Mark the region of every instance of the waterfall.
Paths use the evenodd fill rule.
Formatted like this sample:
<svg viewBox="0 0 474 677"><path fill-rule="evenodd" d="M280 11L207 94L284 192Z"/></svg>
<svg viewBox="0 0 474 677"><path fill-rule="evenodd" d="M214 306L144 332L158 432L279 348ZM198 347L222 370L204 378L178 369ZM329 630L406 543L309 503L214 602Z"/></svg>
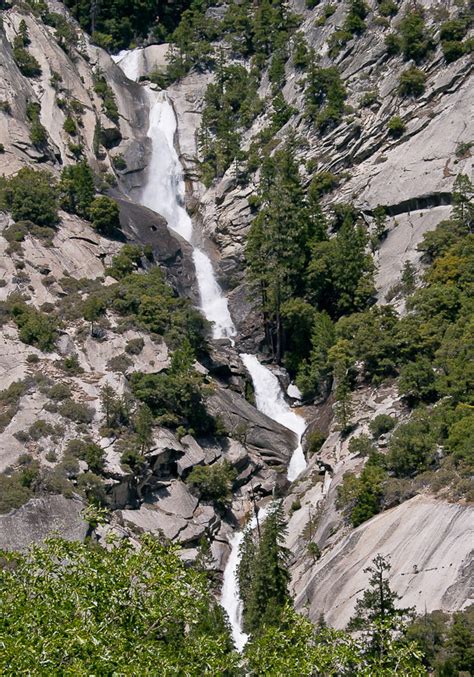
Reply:
<svg viewBox="0 0 474 677"><path fill-rule="evenodd" d="M148 135L152 142L152 151L148 169L149 178L141 196L141 203L165 217L170 228L177 233L193 246L193 259L200 298L200 306L205 317L213 324L213 339L227 338L232 339L236 332L228 307L228 303L217 281L210 258L204 251L195 245L192 221L185 208L185 186L182 167L174 143L177 124L175 112L165 94L148 90L150 98L150 113Z"/></svg>
<svg viewBox="0 0 474 677"><path fill-rule="evenodd" d="M252 379L254 387L257 407L261 412L294 432L298 438L298 444L291 457L286 477L291 481L295 480L306 467L306 463L302 447L301 440L306 428L306 423L304 419L293 411L286 401L278 379L269 369L260 363L255 355L247 354L241 354L240 356Z"/></svg>
<svg viewBox="0 0 474 677"><path fill-rule="evenodd" d="M196 243L192 222L185 208L185 186L182 167L174 144L177 125L175 112L165 93L153 91L147 88L150 99L150 110L148 136L152 143L151 155L148 168L148 179L141 196L141 203L166 218L169 227L191 244L202 312L213 325L213 338L234 338L236 331L228 307L228 303L217 281L210 258ZM288 470L288 480L293 481L306 467L301 441L306 425L304 419L293 411L286 402L278 380L270 370L260 364L256 356L242 353L241 357L252 378L256 396L257 408L274 420L295 432L298 438L298 445L292 455ZM228 615L236 648L242 650L248 638L242 630L242 604L240 599L237 572L240 560L240 546L244 536L243 532L236 532L229 542L231 552L225 568L221 603ZM140 49L121 53L114 59L131 80L137 80L141 56ZM263 508L259 513L259 519L263 522L267 513ZM250 522L248 528L256 528L256 516Z"/></svg>
<svg viewBox="0 0 474 677"><path fill-rule="evenodd" d="M133 50L122 50L116 55L112 55L113 60L121 69L129 79L136 82L138 80L140 72L140 63L142 55L142 49L135 49Z"/></svg>
<svg viewBox="0 0 474 677"><path fill-rule="evenodd" d="M234 534L229 543L231 550L224 572L221 599L221 604L228 616L231 627L233 641L237 650L242 651L248 639L248 635L242 631L242 619L243 605L240 596L238 580L237 575L241 557L240 549L244 536L243 530ZM258 519L261 525L267 516L267 508L261 508L258 513ZM253 516L246 528L252 530L256 528L257 524L257 517Z"/></svg>

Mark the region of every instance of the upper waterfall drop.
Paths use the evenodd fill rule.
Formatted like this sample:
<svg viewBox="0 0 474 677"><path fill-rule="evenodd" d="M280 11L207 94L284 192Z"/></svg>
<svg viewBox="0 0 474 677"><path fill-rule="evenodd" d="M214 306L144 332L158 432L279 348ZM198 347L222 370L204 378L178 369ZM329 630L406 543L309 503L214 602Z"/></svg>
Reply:
<svg viewBox="0 0 474 677"><path fill-rule="evenodd" d="M279 423L293 431L298 436L298 444L292 455L288 468L287 476L290 481L295 480L307 466L301 443L301 439L306 429L306 422L302 417L294 412L285 400L280 384L276 376L266 367L260 363L255 355L247 354L241 354L240 356L245 366L251 375L254 387L257 407L260 411Z"/></svg>
<svg viewBox="0 0 474 677"><path fill-rule="evenodd" d="M132 81L138 81L140 74L140 69L142 54L142 50L138 48L131 50L122 50L117 54L111 56L112 60L119 66L125 75Z"/></svg>
<svg viewBox="0 0 474 677"><path fill-rule="evenodd" d="M152 150L148 170L148 179L141 196L141 203L165 217L169 227L177 233L193 246L193 257L200 298L201 308L207 320L212 323L213 339L227 338L232 339L237 333L228 308L228 303L217 281L211 261L208 255L194 244L193 227L191 219L185 208L185 185L182 167L175 146L175 137L177 126L176 116L172 105L164 93L148 90L150 101L150 111L148 135L152 142Z"/></svg>

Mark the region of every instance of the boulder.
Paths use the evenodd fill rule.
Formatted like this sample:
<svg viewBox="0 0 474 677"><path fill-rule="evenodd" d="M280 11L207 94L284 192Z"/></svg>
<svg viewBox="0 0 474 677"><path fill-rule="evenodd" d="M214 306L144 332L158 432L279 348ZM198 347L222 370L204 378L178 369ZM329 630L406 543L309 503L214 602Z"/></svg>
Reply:
<svg viewBox="0 0 474 677"><path fill-rule="evenodd" d="M226 428L236 436L243 436L246 445L252 447L266 463L275 465L288 464L293 449L297 446L297 439L294 433L271 419L259 411L236 392L229 390L218 389L212 395L207 398L206 404L208 411L211 415L220 417Z"/></svg>

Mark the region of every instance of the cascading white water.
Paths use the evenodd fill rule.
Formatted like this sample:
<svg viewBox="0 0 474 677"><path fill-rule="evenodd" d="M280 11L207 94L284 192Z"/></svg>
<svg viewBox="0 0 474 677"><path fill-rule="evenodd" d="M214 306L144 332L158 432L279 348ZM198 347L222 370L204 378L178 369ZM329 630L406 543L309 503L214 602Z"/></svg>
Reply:
<svg viewBox="0 0 474 677"><path fill-rule="evenodd" d="M194 262L201 303L201 308L206 318L213 323L213 337L217 339L235 337L236 330L229 312L227 300L217 282L210 258L194 243L192 222L185 208L185 187L182 168L174 144L177 122L174 110L166 95L147 89L150 100L150 111L148 135L152 142L152 149L148 172L148 180L141 197L141 203L165 217L170 227L192 245ZM300 441L305 428L305 420L290 409L285 400L277 378L252 355L242 354L242 359L253 380L258 409L283 425L294 431ZM225 568L221 603L228 615L236 648L242 650L248 637L242 630L242 605L240 600L237 573L240 557L240 546L244 536L243 532L237 532L230 541L231 553ZM139 77L141 53L139 49L118 54L115 60L129 78L136 81ZM300 443L293 453L288 470L288 479L293 480L307 467ZM266 509L261 509L258 517L262 522L266 516ZM256 517L251 520L249 527L256 528Z"/></svg>
<svg viewBox="0 0 474 677"><path fill-rule="evenodd" d="M253 382L257 407L260 411L279 423L293 431L298 436L298 444L292 455L286 476L291 481L295 480L307 466L301 443L301 439L306 429L306 423L304 419L293 411L285 400L280 384L276 376L266 367L260 363L255 355L247 354L241 354L241 358L251 377Z"/></svg>
<svg viewBox="0 0 474 677"><path fill-rule="evenodd" d="M142 55L142 49L135 49L133 50L122 50L116 55L112 55L113 60L121 69L129 79L136 82L138 80L140 73L140 63Z"/></svg>
<svg viewBox="0 0 474 677"><path fill-rule="evenodd" d="M148 170L149 179L142 193L141 203L164 216L170 227L193 246L193 258L203 314L212 323L214 339L227 338L231 339L237 333L228 308L228 303L216 279L210 257L194 244L192 221L185 208L185 187L182 168L174 143L177 122L174 110L166 95L148 90L150 98L150 113L148 135L152 142L152 151Z"/></svg>
<svg viewBox="0 0 474 677"><path fill-rule="evenodd" d="M233 640L237 650L242 651L248 639L248 635L242 631L242 616L243 608L242 601L240 597L237 574L241 556L240 549L244 536L244 531L238 531L229 541L231 551L224 571L221 598L221 604L227 613L231 627ZM258 519L261 525L267 516L267 508L261 508L258 513ZM253 516L246 528L252 530L256 528L257 524L257 517Z"/></svg>

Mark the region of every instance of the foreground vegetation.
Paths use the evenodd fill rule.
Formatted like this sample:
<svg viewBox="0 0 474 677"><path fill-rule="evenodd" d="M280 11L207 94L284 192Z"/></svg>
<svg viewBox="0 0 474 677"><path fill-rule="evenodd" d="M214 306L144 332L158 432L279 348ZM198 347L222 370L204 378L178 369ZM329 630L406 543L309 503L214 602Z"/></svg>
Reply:
<svg viewBox="0 0 474 677"><path fill-rule="evenodd" d="M254 538L254 556L249 558L249 538L240 572L242 586L245 571L256 576L250 605L246 595L247 628L252 634L242 657L234 651L225 615L215 599L211 581L199 563L191 567L180 560L178 550L149 536L141 537L138 549L125 540L110 538L107 549L91 542L83 544L54 539L31 547L27 553L1 553L0 592L2 599L0 670L4 675L57 673L74 674L152 674L181 675L288 675L295 677L317 675L425 675L432 668L437 676L456 675L471 669L473 657L469 642L473 619L470 611L450 617L438 612L413 620L412 609L400 609L388 582L389 561L378 555L366 571L369 576L368 588L359 599L348 631L336 631L326 626L322 618L317 627L293 609L287 590L288 576L282 560L281 529L284 525L276 505L265 522L260 538ZM89 510L87 517L94 526L104 517ZM363 630L362 634L352 635L351 630Z"/></svg>

